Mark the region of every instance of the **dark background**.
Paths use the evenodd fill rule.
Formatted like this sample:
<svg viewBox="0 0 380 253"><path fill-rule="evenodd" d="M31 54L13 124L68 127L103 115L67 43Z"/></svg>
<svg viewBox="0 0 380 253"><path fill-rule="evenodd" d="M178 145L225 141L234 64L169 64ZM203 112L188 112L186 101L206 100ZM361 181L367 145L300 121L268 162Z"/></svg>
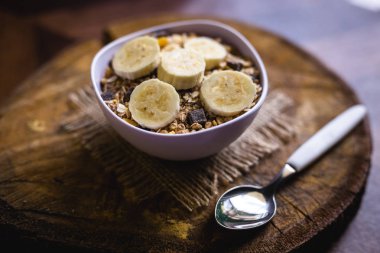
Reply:
<svg viewBox="0 0 380 253"><path fill-rule="evenodd" d="M265 1L255 0L213 0L207 1L195 0L171 1L167 0L153 1L146 0L134 1L111 1L69 0L63 1L31 0L19 1L3 0L0 4L0 106L12 91L38 68L66 47L84 40L102 37L102 29L108 24L116 21L169 13L178 13L224 17L260 26L286 37L316 56L339 74L357 93L361 100L369 109L374 146L372 165L366 191L359 211L354 219L336 242L331 243L329 252L380 252L380 183L380 107L377 102L380 98L380 12L372 11L352 5L349 0L302 0L269 0Z"/></svg>

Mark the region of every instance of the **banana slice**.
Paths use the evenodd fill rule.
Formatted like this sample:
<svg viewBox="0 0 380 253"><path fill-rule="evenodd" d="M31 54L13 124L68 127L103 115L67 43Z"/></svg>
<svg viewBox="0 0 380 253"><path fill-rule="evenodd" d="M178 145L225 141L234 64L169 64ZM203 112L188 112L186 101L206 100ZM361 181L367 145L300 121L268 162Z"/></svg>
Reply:
<svg viewBox="0 0 380 253"><path fill-rule="evenodd" d="M132 80L136 79L149 74L158 66L160 59L160 48L157 39L149 36L144 36L132 40L124 44L116 53L112 61L112 64L116 74L124 78Z"/></svg>
<svg viewBox="0 0 380 253"><path fill-rule="evenodd" d="M143 127L156 130L169 124L175 119L180 107L180 99L178 94L172 85L161 81L157 79L150 79L139 84L133 91L130 97L129 107L132 117L137 123Z"/></svg>
<svg viewBox="0 0 380 253"><path fill-rule="evenodd" d="M197 85L202 81L205 68L205 62L202 56L196 52L180 48L173 50L169 52L162 52L161 57L161 62L158 68L157 74L159 79L166 82L171 84L178 90L191 88Z"/></svg>
<svg viewBox="0 0 380 253"><path fill-rule="evenodd" d="M212 73L203 83L200 92L200 97L207 111L220 116L232 116L236 115L249 106L253 101L256 94L256 87L250 77L242 72L228 70Z"/></svg>
<svg viewBox="0 0 380 253"><path fill-rule="evenodd" d="M215 67L223 60L224 60L227 55L227 51L226 50L221 44L214 40L210 38L204 37L199 37L197 38L189 39L184 45L185 50L186 49L193 50L197 52L203 56L206 62L206 68L207 70L211 69Z"/></svg>

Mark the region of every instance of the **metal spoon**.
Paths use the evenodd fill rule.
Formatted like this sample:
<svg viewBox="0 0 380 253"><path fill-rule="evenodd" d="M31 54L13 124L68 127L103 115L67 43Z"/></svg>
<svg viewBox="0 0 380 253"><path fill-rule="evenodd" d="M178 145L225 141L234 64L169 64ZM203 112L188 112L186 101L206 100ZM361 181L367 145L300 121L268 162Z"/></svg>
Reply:
<svg viewBox="0 0 380 253"><path fill-rule="evenodd" d="M290 157L282 169L268 185L264 187L260 187L252 185L245 185L234 187L223 194L218 201L215 208L215 216L217 223L226 228L238 230L254 228L265 224L271 220L276 212L276 203L274 195L276 190L281 183L292 175L301 171L322 155L345 136L363 119L366 114L366 108L362 105L357 105L350 108L338 116L327 124L296 150Z"/></svg>

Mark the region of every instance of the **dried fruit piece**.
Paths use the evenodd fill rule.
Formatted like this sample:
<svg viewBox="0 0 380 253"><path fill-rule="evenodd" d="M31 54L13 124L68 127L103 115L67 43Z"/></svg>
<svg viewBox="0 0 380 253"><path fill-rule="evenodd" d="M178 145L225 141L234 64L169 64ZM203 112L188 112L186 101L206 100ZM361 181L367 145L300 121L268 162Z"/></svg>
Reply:
<svg viewBox="0 0 380 253"><path fill-rule="evenodd" d="M101 96L103 100L112 100L114 97L113 93L109 91L102 93Z"/></svg>
<svg viewBox="0 0 380 253"><path fill-rule="evenodd" d="M128 102L130 101L130 97L134 89L134 87L129 87L124 96L123 102Z"/></svg>
<svg viewBox="0 0 380 253"><path fill-rule="evenodd" d="M198 109L196 110L190 111L187 116L188 121L190 125L193 125L194 123L198 123L203 125L207 120L203 109Z"/></svg>
<svg viewBox="0 0 380 253"><path fill-rule="evenodd" d="M165 47L169 42L167 38L168 37L159 37L158 40L158 42L161 48Z"/></svg>
<svg viewBox="0 0 380 253"><path fill-rule="evenodd" d="M243 68L243 64L239 62L235 62L227 61L227 63L228 67L229 67L234 70L239 71Z"/></svg>

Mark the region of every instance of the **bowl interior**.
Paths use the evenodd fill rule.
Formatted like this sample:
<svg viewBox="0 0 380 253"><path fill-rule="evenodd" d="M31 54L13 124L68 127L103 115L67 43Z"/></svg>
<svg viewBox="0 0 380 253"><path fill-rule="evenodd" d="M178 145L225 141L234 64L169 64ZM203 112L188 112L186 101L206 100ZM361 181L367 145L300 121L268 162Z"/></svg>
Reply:
<svg viewBox="0 0 380 253"><path fill-rule="evenodd" d="M250 111L228 122L212 128L204 130L205 131L212 130L216 128L223 127L223 125L232 123L242 117L248 116L248 114L256 112L261 106L268 92L268 83L266 71L262 61L256 50L254 48L245 37L233 28L219 22L204 20L191 20L187 21L175 22L152 27L135 32L122 37L112 42L101 49L94 58L91 68L91 79L98 99L102 105L100 106L106 107L111 112L100 96L101 92L100 82L105 73L106 68L116 52L123 44L132 39L140 36L163 31L170 33L182 33L191 32L210 37L218 37L238 50L241 55L252 60L259 69L261 83L263 90L258 102ZM129 127L143 131L147 133L156 134L156 133L146 131L130 125L128 123L124 122ZM189 133L192 134L196 134L201 132ZM167 135L170 136L177 136L175 135Z"/></svg>

